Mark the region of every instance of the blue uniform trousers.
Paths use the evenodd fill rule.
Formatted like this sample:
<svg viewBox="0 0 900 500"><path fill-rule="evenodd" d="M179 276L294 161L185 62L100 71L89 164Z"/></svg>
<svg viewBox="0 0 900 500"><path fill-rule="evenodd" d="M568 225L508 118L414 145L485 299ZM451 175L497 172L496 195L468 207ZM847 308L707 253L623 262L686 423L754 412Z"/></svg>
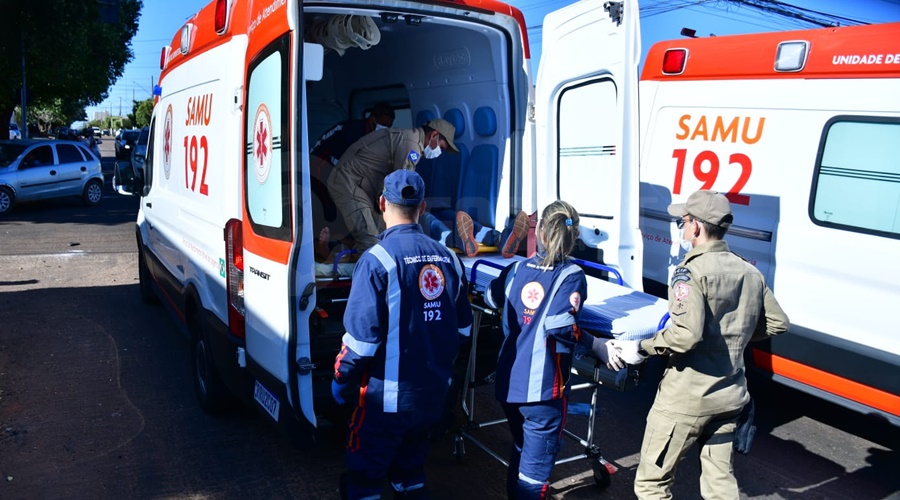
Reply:
<svg viewBox="0 0 900 500"><path fill-rule="evenodd" d="M373 404L356 408L351 418L347 448L346 460L348 472L346 476L346 499L376 499L380 497L385 477L390 480L393 490L405 498L428 498L425 482L424 464L428 453L430 431L441 418L443 409L442 401L421 409L395 413L384 413L381 408L373 408Z"/></svg>
<svg viewBox="0 0 900 500"><path fill-rule="evenodd" d="M550 477L559 451L561 447L566 414L567 396L562 399L532 403L501 403L507 418L514 441L514 446L509 462L507 484L507 494L510 499L520 500L545 498L549 485Z"/></svg>

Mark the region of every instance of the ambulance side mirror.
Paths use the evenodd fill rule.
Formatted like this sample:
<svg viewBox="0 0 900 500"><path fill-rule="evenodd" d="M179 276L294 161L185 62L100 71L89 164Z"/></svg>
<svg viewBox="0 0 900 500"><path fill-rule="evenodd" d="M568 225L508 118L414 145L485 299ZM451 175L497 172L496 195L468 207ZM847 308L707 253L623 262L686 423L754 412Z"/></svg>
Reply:
<svg viewBox="0 0 900 500"><path fill-rule="evenodd" d="M319 81L323 78L324 56L324 47L319 44L304 42L303 67L303 73L306 81Z"/></svg>
<svg viewBox="0 0 900 500"><path fill-rule="evenodd" d="M122 161L115 164L112 182L113 187L117 193L130 196L140 195L143 189L143 183L142 172L139 172L129 161Z"/></svg>

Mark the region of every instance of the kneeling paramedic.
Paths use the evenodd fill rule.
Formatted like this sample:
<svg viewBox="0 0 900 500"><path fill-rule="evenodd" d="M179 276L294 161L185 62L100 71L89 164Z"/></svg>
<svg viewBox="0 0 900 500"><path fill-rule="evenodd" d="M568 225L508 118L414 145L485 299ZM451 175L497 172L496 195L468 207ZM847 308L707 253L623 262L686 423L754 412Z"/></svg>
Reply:
<svg viewBox="0 0 900 500"><path fill-rule="evenodd" d="M346 460L348 471L343 480L346 499L379 498L386 477L399 498L428 498L424 468L428 447L428 431L442 419L454 363L461 345L469 341L472 322L472 312L467 293L468 287L462 262L452 251L424 234L417 222L424 209L424 181L415 171L398 170L386 176L379 204L387 229L377 237L379 241L361 256L356 266L344 322L346 333L335 363L333 395L339 405L352 398L359 400L350 418Z"/></svg>

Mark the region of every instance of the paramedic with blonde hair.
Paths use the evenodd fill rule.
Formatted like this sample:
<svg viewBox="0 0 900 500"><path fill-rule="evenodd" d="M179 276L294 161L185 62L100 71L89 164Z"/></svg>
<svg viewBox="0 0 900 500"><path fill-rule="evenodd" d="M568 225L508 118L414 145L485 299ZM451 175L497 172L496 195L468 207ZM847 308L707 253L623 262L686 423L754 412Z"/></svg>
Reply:
<svg viewBox="0 0 900 500"><path fill-rule="evenodd" d="M609 362L608 341L582 334L576 323L587 294L586 275L579 266L568 260L579 234L579 214L569 203L558 200L545 207L536 233L543 248L531 258L508 266L490 284L485 294L485 303L496 310L502 307L504 340L500 349L496 373L496 395L506 415L514 443L509 462L507 482L508 497L520 500L546 498L551 474L561 445L569 390L568 383L573 355L578 357L592 350L603 362ZM617 363L616 369L625 367Z"/></svg>
<svg viewBox="0 0 900 500"><path fill-rule="evenodd" d="M379 499L384 479L389 479L396 498L412 499L427 498L424 467L428 449L428 433L442 418L454 364L460 346L469 341L472 319L464 268L460 259L447 247L423 234L418 218L424 210L424 181L417 172L401 169L386 176L379 203L387 228L361 257L356 265L344 320L346 330L335 365L332 393L338 404L357 403L350 419L346 456L348 472L343 477L344 497L352 499Z"/></svg>
<svg viewBox="0 0 900 500"><path fill-rule="evenodd" d="M738 499L739 492L733 469L733 451L747 453L752 435L746 433L752 420L741 416L751 414L752 404L745 380L744 351L750 341L761 340L788 331L789 320L766 284L764 276L751 264L730 251L723 237L734 220L728 198L714 191L702 190L690 195L685 203L669 205L668 210L682 231L682 245L688 252L673 273L669 289L669 324L652 338L640 341L612 340L615 355L628 364L638 364L651 355L668 355L668 364L648 416L634 488L636 495L642 499L670 498L677 465L694 443L700 446L700 494L705 499Z"/></svg>

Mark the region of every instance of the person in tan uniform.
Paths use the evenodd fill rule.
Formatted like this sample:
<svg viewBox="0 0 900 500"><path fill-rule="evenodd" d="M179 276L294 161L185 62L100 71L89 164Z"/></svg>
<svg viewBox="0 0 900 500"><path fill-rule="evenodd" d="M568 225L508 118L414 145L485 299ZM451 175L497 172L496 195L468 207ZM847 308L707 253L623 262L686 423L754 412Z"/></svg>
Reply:
<svg viewBox="0 0 900 500"><path fill-rule="evenodd" d="M730 251L723 238L734 217L726 196L713 191L701 190L690 195L685 204L669 204L668 213L679 218L678 227L683 230L682 245L688 252L672 275L668 298L670 323L652 338L640 341L610 341L619 359L630 364L638 364L651 355L669 355L668 362L647 420L634 487L637 498L670 498L677 464L695 442L700 446L700 488L703 499L738 499L739 491L733 472L733 448L736 425L743 408L751 402L745 379L744 351L750 341L760 340L787 332L789 325L788 318L765 283L765 278L754 266Z"/></svg>
<svg viewBox="0 0 900 500"><path fill-rule="evenodd" d="M458 153L458 149L453 142L456 128L445 119L433 119L420 128L406 129L389 129L377 130L364 136L352 144L342 156L327 181L327 187L354 240L354 249L360 254L378 242L376 236L385 229L384 221L377 209L377 198L381 194L385 176L394 171L402 169L414 170L422 157L436 158L445 150L451 153Z"/></svg>

